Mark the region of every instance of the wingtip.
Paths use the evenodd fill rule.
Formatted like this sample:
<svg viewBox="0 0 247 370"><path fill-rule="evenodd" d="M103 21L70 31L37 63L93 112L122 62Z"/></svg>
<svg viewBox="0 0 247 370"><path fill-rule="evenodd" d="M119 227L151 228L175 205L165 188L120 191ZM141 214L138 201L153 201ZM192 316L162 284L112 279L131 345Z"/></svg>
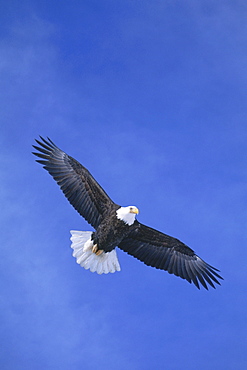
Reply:
<svg viewBox="0 0 247 370"><path fill-rule="evenodd" d="M39 136L40 139L35 139L36 143L40 146L32 145L32 146L34 149L39 151L44 152L44 149L49 151L49 152L53 150L58 149L58 148L50 138L48 136L46 139L40 135ZM36 155L38 154L34 153L32 154Z"/></svg>
<svg viewBox="0 0 247 370"><path fill-rule="evenodd" d="M35 141L39 143L40 141L38 140L41 140L46 143L49 142L53 144L54 144L52 140L47 136L45 139L43 136L39 135L38 134L39 138L40 139L36 139L35 137Z"/></svg>

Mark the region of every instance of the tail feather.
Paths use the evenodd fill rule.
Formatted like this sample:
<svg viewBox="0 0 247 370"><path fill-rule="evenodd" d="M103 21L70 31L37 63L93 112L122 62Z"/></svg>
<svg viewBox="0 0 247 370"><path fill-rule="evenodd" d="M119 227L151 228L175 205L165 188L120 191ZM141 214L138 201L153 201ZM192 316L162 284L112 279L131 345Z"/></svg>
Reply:
<svg viewBox="0 0 247 370"><path fill-rule="evenodd" d="M115 249L110 252L104 252L98 256L92 252L93 242L91 239L92 232L85 231L77 231L71 230L71 236L70 240L72 241L71 247L73 250L73 255L76 259L76 262L86 269L88 269L92 272L96 272L100 274L114 273L116 271L121 271L117 256Z"/></svg>

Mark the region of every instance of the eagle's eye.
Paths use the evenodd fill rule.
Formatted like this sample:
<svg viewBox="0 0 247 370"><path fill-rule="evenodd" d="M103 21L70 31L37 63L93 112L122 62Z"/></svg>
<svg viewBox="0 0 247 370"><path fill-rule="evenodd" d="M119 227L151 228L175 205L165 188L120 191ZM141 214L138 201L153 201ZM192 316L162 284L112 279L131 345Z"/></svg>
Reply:
<svg viewBox="0 0 247 370"><path fill-rule="evenodd" d="M138 214L139 212L139 211L136 206L129 206L129 213Z"/></svg>

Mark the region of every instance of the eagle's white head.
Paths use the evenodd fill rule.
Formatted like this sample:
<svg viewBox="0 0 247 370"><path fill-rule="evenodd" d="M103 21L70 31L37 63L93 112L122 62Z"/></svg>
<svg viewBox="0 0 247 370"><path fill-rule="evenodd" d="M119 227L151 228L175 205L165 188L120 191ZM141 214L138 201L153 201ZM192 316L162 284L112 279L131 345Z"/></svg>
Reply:
<svg viewBox="0 0 247 370"><path fill-rule="evenodd" d="M131 225L134 223L136 215L140 212L136 206L128 206L126 207L121 207L116 211L117 217L120 220L124 221L126 224Z"/></svg>

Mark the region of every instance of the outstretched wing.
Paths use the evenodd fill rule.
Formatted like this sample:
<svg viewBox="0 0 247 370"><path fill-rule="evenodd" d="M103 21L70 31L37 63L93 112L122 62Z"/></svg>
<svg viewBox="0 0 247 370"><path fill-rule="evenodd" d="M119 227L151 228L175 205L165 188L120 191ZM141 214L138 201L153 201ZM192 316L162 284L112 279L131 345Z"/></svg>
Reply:
<svg viewBox="0 0 247 370"><path fill-rule="evenodd" d="M207 283L215 288L214 283L220 284L217 278L222 279L222 277L215 271L219 271L205 262L195 254L193 250L178 240L142 224L136 221L136 228L117 246L122 250L135 257L149 266L168 271L168 273L173 274L187 280L190 284L192 281L199 290L200 288L199 282L206 289L208 290Z"/></svg>
<svg viewBox="0 0 247 370"><path fill-rule="evenodd" d="M52 175L71 204L94 228L97 228L101 221L102 216L112 207L116 205L115 204L93 177L88 170L77 161L58 148L50 139L45 140L45 139L41 137L42 141L36 140L39 146L33 146L38 152L33 154L40 158L37 162L41 163L46 170Z"/></svg>

